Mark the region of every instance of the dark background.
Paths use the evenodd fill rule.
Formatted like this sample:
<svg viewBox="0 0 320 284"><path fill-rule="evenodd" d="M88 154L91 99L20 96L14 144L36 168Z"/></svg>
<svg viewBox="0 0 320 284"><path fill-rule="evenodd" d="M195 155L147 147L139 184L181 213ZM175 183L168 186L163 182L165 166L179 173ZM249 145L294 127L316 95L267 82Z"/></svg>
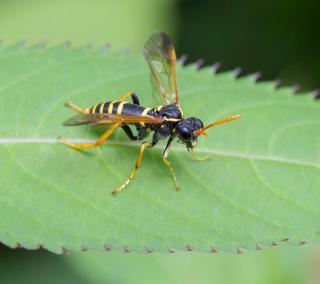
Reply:
<svg viewBox="0 0 320 284"><path fill-rule="evenodd" d="M221 62L223 70L233 69L238 66L242 67L244 73L262 72L262 79L267 80L282 79L284 83L293 85L297 83L307 90L312 90L320 87L320 33L319 26L320 1L300 1L296 0L272 1L257 1L251 0L239 1L235 0L201 1L188 1L178 1L175 8L177 16L176 22L177 32L177 43L178 51L188 54L189 60L194 61L200 57L205 59L206 63Z"/></svg>
<svg viewBox="0 0 320 284"><path fill-rule="evenodd" d="M135 48L138 52L148 36L155 30L167 31L174 39L178 54L187 54L190 62L203 57L208 65L219 61L222 65L221 71L242 67L244 74L260 71L264 80L273 80L281 78L287 85L300 84L307 90L320 89L320 37L319 24L320 2L315 0L302 1L294 0L271 1L263 0L258 1L250 0L201 0L197 1L187 0L118 0L29 0L25 1L13 0L0 0L0 37L6 45L26 38L30 43L48 39L51 45L58 44L64 41L71 41L74 46L90 43L95 47L108 42L115 48Z"/></svg>

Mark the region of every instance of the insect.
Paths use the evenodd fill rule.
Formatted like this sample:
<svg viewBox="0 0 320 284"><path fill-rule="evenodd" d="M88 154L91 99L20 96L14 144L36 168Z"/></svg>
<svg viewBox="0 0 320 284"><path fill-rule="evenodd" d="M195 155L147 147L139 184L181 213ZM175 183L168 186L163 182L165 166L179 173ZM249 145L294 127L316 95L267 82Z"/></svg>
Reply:
<svg viewBox="0 0 320 284"><path fill-rule="evenodd" d="M217 125L234 120L240 117L239 115L230 116L214 122L206 126L204 126L201 120L194 117L184 118L182 110L179 104L179 98L176 74L176 56L172 41L168 35L162 32L152 34L145 44L143 53L151 71L152 81L161 104L151 108L141 106L138 96L135 92L128 92L117 100L100 103L88 108L82 108L72 103L67 103L66 106L80 113L64 122L64 126L91 125L97 125L106 124L110 126L108 130L94 143L89 143L77 144L66 141L63 137L59 137L59 140L68 146L75 149L86 149L102 145L116 129L121 127L130 140L137 141L142 141L153 131L152 142L142 142L134 168L126 181L112 192L115 194L121 192L132 180L141 164L144 152L146 148L151 148L157 144L161 139L167 139L167 143L162 155L163 162L171 172L177 191L179 187L174 169L168 158L171 143L176 137L180 143L185 144L188 151L192 151L195 146L200 135L207 137L206 130ZM125 101L131 96L132 104ZM137 134L133 134L132 128L136 128ZM199 158L193 155L195 159Z"/></svg>

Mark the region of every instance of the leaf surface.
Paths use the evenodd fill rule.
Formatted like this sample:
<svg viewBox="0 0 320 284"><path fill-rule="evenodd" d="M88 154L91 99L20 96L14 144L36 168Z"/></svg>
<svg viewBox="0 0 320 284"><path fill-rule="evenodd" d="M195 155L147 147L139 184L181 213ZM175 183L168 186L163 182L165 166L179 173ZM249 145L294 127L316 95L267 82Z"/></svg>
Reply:
<svg viewBox="0 0 320 284"><path fill-rule="evenodd" d="M235 251L239 248L253 248L271 245L287 239L293 243L307 242L319 244L320 234L320 189L320 140L319 136L320 118L320 105L309 95L294 95L290 88L275 89L274 84L267 82L256 83L252 75L236 79L232 72L214 74L211 68L196 69L196 65L178 66L178 81L181 105L186 116L197 116L206 124L229 115L238 114L242 116L239 120L208 130L209 139L200 138L197 149L198 156L213 155L212 160L204 162L194 162L182 144L174 143L169 158L175 168L181 189L176 193L171 176L161 159L163 143L153 149L147 149L141 167L129 187L115 198L109 193L126 180L136 161L139 144L130 142L120 130L101 148L81 152L70 149L58 143L55 137L62 135L75 141L98 138L102 129L86 127L65 128L61 123L75 113L63 107L65 102L71 101L85 107L104 101L115 100L128 91L137 92L143 105L152 107L152 92L147 65L141 55L132 55L101 49L95 51L84 48L70 49L64 45L47 50L36 46L27 48L18 45L0 49L0 158L0 241L11 247L19 245L31 249L42 247L57 253L87 249L101 250L110 248L121 249L166 251L175 249L222 250Z"/></svg>

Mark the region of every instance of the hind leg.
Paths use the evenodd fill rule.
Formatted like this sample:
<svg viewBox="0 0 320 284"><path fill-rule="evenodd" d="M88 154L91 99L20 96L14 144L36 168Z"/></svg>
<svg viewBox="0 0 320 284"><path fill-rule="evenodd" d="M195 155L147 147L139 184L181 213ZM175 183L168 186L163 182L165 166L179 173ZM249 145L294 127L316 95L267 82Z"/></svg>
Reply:
<svg viewBox="0 0 320 284"><path fill-rule="evenodd" d="M121 102L125 100L129 97L131 96L133 104L141 105L140 104L140 102L138 96L135 92L128 92L117 100ZM70 108L77 112L84 114L88 114L89 113L89 109L87 108L82 108L75 104L71 102L67 102L65 105L65 106Z"/></svg>
<svg viewBox="0 0 320 284"><path fill-rule="evenodd" d="M86 109L82 108L71 102L67 102L65 105L65 106L70 108L77 112L84 114L88 114L89 113L89 109Z"/></svg>
<svg viewBox="0 0 320 284"><path fill-rule="evenodd" d="M138 139L138 137L133 134L131 129L128 125L124 125L121 127L129 138L129 139L133 141L137 141Z"/></svg>
<svg viewBox="0 0 320 284"><path fill-rule="evenodd" d="M150 129L144 127L142 128L137 128L138 134L135 136L132 131L130 127L127 125L123 125L122 128L126 134L128 136L130 140L135 141L143 140L145 138L149 135Z"/></svg>
<svg viewBox="0 0 320 284"><path fill-rule="evenodd" d="M121 126L120 125L119 123L112 125L112 127L103 134L96 142L92 143L83 143L79 144L71 143L67 141L62 137L58 137L59 141L60 141L64 144L74 149L80 150L81 149L86 149L96 147L102 145L117 128Z"/></svg>
<svg viewBox="0 0 320 284"><path fill-rule="evenodd" d="M141 105L140 104L140 102L138 96L135 92L129 92L127 93L118 99L117 101L121 101L120 102L124 101L129 97L131 96L133 104Z"/></svg>
<svg viewBox="0 0 320 284"><path fill-rule="evenodd" d="M132 100L133 104L140 105L140 103L138 95L134 92L132 92L131 95Z"/></svg>

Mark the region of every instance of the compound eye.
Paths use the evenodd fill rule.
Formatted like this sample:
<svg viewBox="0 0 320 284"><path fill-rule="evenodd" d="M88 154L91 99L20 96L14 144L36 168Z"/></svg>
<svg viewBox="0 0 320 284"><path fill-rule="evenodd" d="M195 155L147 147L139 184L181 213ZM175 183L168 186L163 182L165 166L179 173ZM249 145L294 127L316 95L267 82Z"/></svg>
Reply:
<svg viewBox="0 0 320 284"><path fill-rule="evenodd" d="M190 131L189 130L189 129L184 127L184 129L183 127L180 131L180 139L184 141L188 141L190 140L192 136Z"/></svg>

